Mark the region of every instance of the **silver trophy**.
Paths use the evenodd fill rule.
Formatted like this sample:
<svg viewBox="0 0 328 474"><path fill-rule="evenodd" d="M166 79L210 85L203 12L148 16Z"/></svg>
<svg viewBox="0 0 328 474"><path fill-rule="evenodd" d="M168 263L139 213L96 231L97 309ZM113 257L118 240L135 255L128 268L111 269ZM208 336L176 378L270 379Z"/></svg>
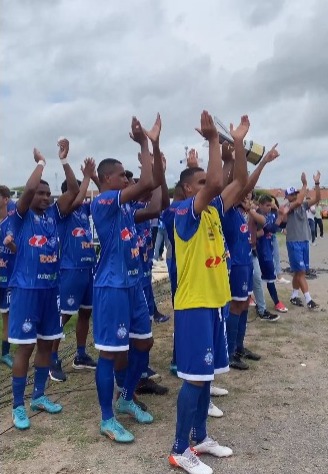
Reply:
<svg viewBox="0 0 328 474"><path fill-rule="evenodd" d="M257 165L263 157L265 152L265 146L260 145L251 140L244 140L244 147L246 151L246 155L247 161L255 165ZM230 134L229 130L225 126L218 118L214 116L214 122L216 126L217 130L219 134L219 140L221 144L226 141L233 146L234 141Z"/></svg>

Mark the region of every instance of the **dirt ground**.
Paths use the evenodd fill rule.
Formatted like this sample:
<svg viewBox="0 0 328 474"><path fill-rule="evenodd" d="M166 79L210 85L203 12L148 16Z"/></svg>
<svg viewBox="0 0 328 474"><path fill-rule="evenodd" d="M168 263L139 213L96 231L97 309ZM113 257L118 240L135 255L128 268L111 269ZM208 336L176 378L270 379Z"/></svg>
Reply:
<svg viewBox="0 0 328 474"><path fill-rule="evenodd" d="M271 474L327 473L328 415L328 325L327 321L328 285L328 236L311 249L311 266L318 269L318 279L309 281L312 297L321 304L320 310L313 312L293 307L276 323L269 323L256 319L254 310L250 311L246 345L262 355L261 361L252 363L249 371L243 372L233 371L218 378L217 383L229 390L229 396L213 400L225 412L221 419L209 419L208 430L210 435L234 450L233 458L220 460L206 455L202 458L217 472L248 474ZM51 416L42 413L33 416L31 429L21 433L12 428L10 410L10 372L1 365L0 389L1 397L0 404L1 430L0 455L1 459L0 470L1 474L76 474L80 473L105 474L168 474L176 471L168 466L167 457L173 441L176 409L176 397L181 382L167 371L171 357L173 317L169 323L154 326L155 344L152 354L152 365L162 376L162 382L171 389L165 397L146 396L142 398L154 415L156 421L150 426L137 425L129 418L118 417L135 435L137 441L127 446L115 444L99 435L99 412L93 372L77 373L71 369L72 352L74 348L74 336L70 334L63 345L65 357L64 361L69 377L65 384L51 383L47 392L64 405L63 414ZM157 284L156 292L160 310L172 314L167 283L163 281ZM287 303L291 286L279 284L278 289L282 300ZM287 267L286 251L282 242L282 267ZM268 308L273 309L269 301Z"/></svg>

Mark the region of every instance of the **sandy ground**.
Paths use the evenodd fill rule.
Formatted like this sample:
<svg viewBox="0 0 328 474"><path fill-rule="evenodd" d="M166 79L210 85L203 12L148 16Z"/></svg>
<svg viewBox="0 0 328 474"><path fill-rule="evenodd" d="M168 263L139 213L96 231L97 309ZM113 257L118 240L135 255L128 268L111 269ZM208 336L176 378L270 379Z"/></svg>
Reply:
<svg viewBox="0 0 328 474"><path fill-rule="evenodd" d="M327 389L328 339L327 309L328 297L328 238L318 241L318 246L311 248L311 266L318 269L318 278L309 282L313 298L321 304L320 310L312 312L294 307L276 323L269 323L256 319L254 309L250 313L246 345L262 355L261 362L252 363L249 372L232 371L216 381L230 391L228 396L213 400L224 412L224 418L209 420L209 433L223 444L234 448L234 457L222 461L209 456L202 457L217 472L248 474L271 474L327 473L328 415ZM68 348L65 362L69 378L66 384L50 384L48 391L64 405L63 413L56 416L40 414L32 418L32 428L27 432L19 432L11 428L10 407L10 395L6 394L10 373L1 365L1 417L0 470L2 474L44 473L55 474L100 473L143 474L160 474L177 472L168 465L167 458L174 435L176 397L180 384L179 380L169 374L168 368L171 354L172 334L172 317L169 323L155 326L154 331L156 340L152 356L152 364L163 376L162 382L171 389L165 397L144 396L143 400L155 416L155 422L148 426L137 425L132 420L120 417L121 421L135 433L136 441L128 446L117 445L99 435L99 413L93 373L75 373L71 367L70 343L74 347L73 335L69 336L63 348ZM156 287L157 300L162 311L172 314L167 283L161 280ZM284 303L289 299L290 285L278 285L279 292ZM283 244L281 254L283 267L287 267L286 253Z"/></svg>

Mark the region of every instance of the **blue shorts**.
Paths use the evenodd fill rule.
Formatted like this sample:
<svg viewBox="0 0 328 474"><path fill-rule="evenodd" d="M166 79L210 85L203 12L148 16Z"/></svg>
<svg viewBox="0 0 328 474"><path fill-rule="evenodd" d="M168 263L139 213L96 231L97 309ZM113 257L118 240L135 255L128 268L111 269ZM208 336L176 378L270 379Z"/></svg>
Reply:
<svg viewBox="0 0 328 474"><path fill-rule="evenodd" d="M63 269L60 273L60 297L61 313L71 315L78 312L79 308L92 309L93 285L93 274L92 269Z"/></svg>
<svg viewBox="0 0 328 474"><path fill-rule="evenodd" d="M11 293L11 299L9 317L8 342L18 344L29 344L36 343L37 339L50 340L60 339L63 335L62 330L62 323L60 313L60 307L59 288L41 289L32 289L12 288Z"/></svg>
<svg viewBox="0 0 328 474"><path fill-rule="evenodd" d="M246 301L253 290L253 265L251 264L249 265L232 265L231 270L229 275L232 300L239 301Z"/></svg>
<svg viewBox="0 0 328 474"><path fill-rule="evenodd" d="M146 299L141 285L139 282L136 286L129 288L94 287L93 302L93 332L95 347L99 350L112 352L121 351L127 351L129 348L129 338L142 339L152 338L151 325Z"/></svg>
<svg viewBox="0 0 328 474"><path fill-rule="evenodd" d="M309 270L309 242L307 241L296 242L286 242L289 260L290 266L292 272L304 272Z"/></svg>
<svg viewBox="0 0 328 474"><path fill-rule="evenodd" d="M229 371L229 365L227 347L227 341L225 320L219 309L197 308L196 309L176 310L174 316L176 360L177 362L177 373L179 378L192 381L209 381L214 379L214 374L224 373Z"/></svg>
<svg viewBox="0 0 328 474"><path fill-rule="evenodd" d="M150 320L153 320L155 309L155 302L153 293L152 284L151 283L146 286L143 287L143 289L147 304L149 313Z"/></svg>
<svg viewBox="0 0 328 474"><path fill-rule="evenodd" d="M273 260L264 260L259 257L259 263L261 271L261 277L264 282L271 283L276 281L276 276L274 262Z"/></svg>
<svg viewBox="0 0 328 474"><path fill-rule="evenodd" d="M11 290L7 287L8 288L0 288L0 313L6 313L9 311L11 294Z"/></svg>

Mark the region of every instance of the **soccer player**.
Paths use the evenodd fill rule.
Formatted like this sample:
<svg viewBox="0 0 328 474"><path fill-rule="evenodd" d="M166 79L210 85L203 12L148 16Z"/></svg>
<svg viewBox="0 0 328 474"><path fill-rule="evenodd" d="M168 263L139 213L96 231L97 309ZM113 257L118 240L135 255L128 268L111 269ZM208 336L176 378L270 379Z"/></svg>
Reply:
<svg viewBox="0 0 328 474"><path fill-rule="evenodd" d="M3 326L2 331L2 339L1 356L0 361L5 364L11 369L13 364L13 359L10 353L10 344L8 341L8 321L10 301L10 290L8 286L13 269L15 259L16 247L13 241L12 232L10 228L10 222L8 214L8 204L10 200L10 191L7 186L1 185L0 188L0 311L2 315Z"/></svg>
<svg viewBox="0 0 328 474"><path fill-rule="evenodd" d="M148 361L149 353L153 343L149 313L140 278L139 250L137 240L132 204L154 188L152 169L147 137L138 120L134 117L132 121L132 129L131 138L141 145L141 175L137 183L129 186L123 166L118 160L110 158L103 160L99 165L97 170L100 186L100 193L91 203L91 211L101 247L100 259L97 266L94 283L93 314L93 324L95 347L100 351L96 372L96 384L102 419L100 426L101 433L118 442L133 442L134 436L121 425L114 416L112 405L114 385L114 367L119 386L124 387L116 405L116 412L129 414L141 423L151 423L153 419L152 415L142 410L133 400L135 388ZM159 135L160 127L157 117L154 129ZM124 381L120 381L120 376L125 374ZM127 356L129 350L129 363L127 368Z"/></svg>
<svg viewBox="0 0 328 474"><path fill-rule="evenodd" d="M285 194L288 203L283 209L287 222L286 229L287 233L286 242L290 266L293 273L292 285L293 289L290 301L293 305L299 306L303 306L303 303L299 296L299 289L304 295L305 301L309 310L316 309L320 306L314 302L310 294L305 274L309 267L309 241L311 237L306 212L311 206L315 205L319 202L321 197L320 184L320 172L313 176L315 187L315 197L307 201L304 201L307 190L307 179L304 172L301 176L302 187L300 191L296 190L293 186L286 189Z"/></svg>
<svg viewBox="0 0 328 474"><path fill-rule="evenodd" d="M276 311L283 313L288 312L288 308L279 300L275 284L276 277L273 253L272 233L275 233L276 227L281 221L281 216L271 212L272 197L268 195L262 195L259 199L259 206L256 212L254 212L253 217L257 215L261 217L263 222L259 221L257 244L257 250L259 263L262 275L262 280L267 283L267 288L275 306Z"/></svg>
<svg viewBox="0 0 328 474"><path fill-rule="evenodd" d="M34 360L34 388L30 405L32 410L41 410L51 413L60 413L62 406L51 401L44 393L50 366L52 342L62 336L59 301L59 266L58 223L69 210L79 191L76 179L67 159L69 148L68 139L59 140L59 156L66 176L68 188L67 192L60 196L56 204L50 205L51 192L48 183L41 179L46 162L43 156L38 150L34 149L34 158L37 165L27 182L22 195L17 202L15 214L11 218L15 242L17 246L17 255L13 272L9 285L12 289L10 307L9 330L9 342L18 345L14 358L12 386L13 390L13 423L17 429L27 429L31 425L24 406L24 396L29 360L36 344L36 352Z"/></svg>
<svg viewBox="0 0 328 474"><path fill-rule="evenodd" d="M60 266L60 304L63 327L69 321L72 315L78 313L76 328L77 351L72 365L74 369L96 369L96 363L86 352L86 343L89 330L89 322L92 310L93 282L93 272L96 262L96 255L92 239L92 235L89 218L90 214L90 203L84 203L90 181L95 171L95 161L91 158L87 158L84 163L84 167L81 168L84 176L82 183L78 181L80 188L79 193L72 205L67 216L61 220L58 227L61 253ZM58 357L58 351L60 339L53 342L52 355L52 364L49 374L51 379L55 381L66 381L66 376L61 365L61 361ZM67 192L67 180L62 183L61 189L62 193Z"/></svg>
<svg viewBox="0 0 328 474"><path fill-rule="evenodd" d="M220 217L232 206L247 180L247 168L243 140L248 130L249 124L247 116L242 117L242 122L235 131L231 125L230 130L234 140L236 156L233 182L225 188L219 196L223 186L222 160L218 133L211 116L204 110L201 116L201 129L198 130L209 143L209 162L206 174L202 168L188 168L180 174L180 183L184 190L187 199L181 202L175 214L175 244L178 278L178 284L174 302L175 318L175 341L178 376L184 380L177 399L177 419L175 440L169 460L171 465L180 467L193 474L210 474L214 471L199 460L195 453L206 453L221 457L232 455L232 450L219 444L207 436L206 424L210 397L210 385L219 366L221 372L229 370L225 336L225 327L220 308L224 307L231 298L226 260L226 254ZM190 432L194 448L190 448Z"/></svg>

